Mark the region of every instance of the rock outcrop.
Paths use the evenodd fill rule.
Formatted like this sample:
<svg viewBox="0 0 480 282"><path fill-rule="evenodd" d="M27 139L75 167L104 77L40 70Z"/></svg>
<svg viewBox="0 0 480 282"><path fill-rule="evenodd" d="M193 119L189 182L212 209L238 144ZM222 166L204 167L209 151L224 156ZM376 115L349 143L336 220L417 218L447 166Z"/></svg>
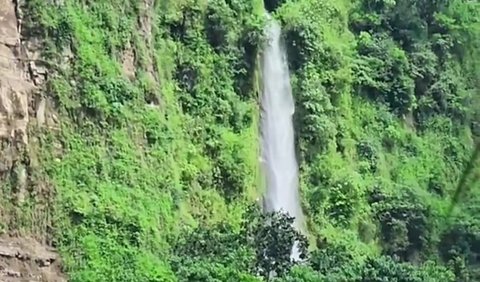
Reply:
<svg viewBox="0 0 480 282"><path fill-rule="evenodd" d="M50 118L49 105L48 101L40 95L40 89L47 77L47 69L40 60L40 45L38 41L22 38L22 26L21 11L17 0L0 0L0 236L0 282L18 281L47 282L67 281L57 273L61 273L56 253L33 239L15 236L5 236L5 232L10 230L14 234L20 235L10 224L16 220L13 210L20 208L24 202L27 194L40 194L27 191L28 187L39 187L43 185L29 185L29 171L31 167L30 148L33 141L28 137L29 128L32 124L41 125L48 125Z"/></svg>
<svg viewBox="0 0 480 282"><path fill-rule="evenodd" d="M0 281L5 282L18 282L22 281L35 282L62 282L67 280L58 273L61 273L57 254L51 249L40 244L32 238L17 238L5 237L0 239Z"/></svg>
<svg viewBox="0 0 480 282"><path fill-rule="evenodd" d="M33 90L34 84L25 68L28 68L28 61L20 55L22 52L22 43L20 38L19 21L17 17L17 8L15 3L10 0L0 0L0 99L0 138L4 140L9 139L16 143L24 145L28 143L27 128L29 119L28 110L28 93Z"/></svg>

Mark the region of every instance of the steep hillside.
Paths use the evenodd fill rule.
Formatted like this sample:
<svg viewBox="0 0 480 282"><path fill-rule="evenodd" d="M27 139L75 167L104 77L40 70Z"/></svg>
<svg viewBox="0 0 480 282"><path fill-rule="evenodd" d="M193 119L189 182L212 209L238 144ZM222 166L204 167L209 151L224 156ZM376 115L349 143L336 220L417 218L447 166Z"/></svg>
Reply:
<svg viewBox="0 0 480 282"><path fill-rule="evenodd" d="M359 0L355 1L311 0L97 0L2 0L0 15L0 204L0 233L5 243L27 242L52 246L60 253L62 268L32 264L31 273L53 271L65 273L70 281L470 281L479 281L480 227L475 180L479 168L475 165L452 215L449 211L453 194L479 135L480 99L480 6L474 1ZM281 22L288 55L296 104L295 123L301 174L300 193L308 224L307 241L288 226L291 219L280 214L262 214L257 200L263 191L258 162L259 81L257 63L264 41L265 7ZM310 244L303 263L289 262L290 245L295 238ZM10 279L25 278L30 274L12 270ZM39 281L60 281L61 274Z"/></svg>
<svg viewBox="0 0 480 282"><path fill-rule="evenodd" d="M312 236L316 238L319 251L313 254L314 269L323 273L327 280L367 281L365 275L410 281L425 281L425 275L432 281L449 281L455 278L442 270L442 278L419 268L417 277L411 265L399 265L408 275L386 268L390 259L415 265L448 265L459 281L478 281L476 243L478 223L475 190L462 200L452 217L448 212L459 177L471 155L474 140L478 139L479 63L479 5L471 1L405 1L287 1L276 10L284 24L297 98L298 141L302 163L302 190ZM360 267L369 269L367 274L355 270L360 260ZM470 187L474 189L475 181L469 181ZM378 255L386 255L386 262Z"/></svg>

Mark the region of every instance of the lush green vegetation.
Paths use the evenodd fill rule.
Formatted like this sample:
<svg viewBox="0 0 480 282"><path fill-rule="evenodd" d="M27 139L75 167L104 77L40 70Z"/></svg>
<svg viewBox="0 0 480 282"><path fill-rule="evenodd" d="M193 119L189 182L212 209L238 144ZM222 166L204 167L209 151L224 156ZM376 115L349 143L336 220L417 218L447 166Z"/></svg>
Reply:
<svg viewBox="0 0 480 282"><path fill-rule="evenodd" d="M60 249L70 281L417 281L479 281L480 227L475 165L452 214L448 213L452 197L480 132L480 5L472 0L356 0L270 0L159 0L155 1L79 0L49 1L27 0L24 9L26 28L31 35L44 39L44 55L52 67L44 93L55 102L62 130L32 129L31 135L39 137L39 144L31 149L40 163L30 175L34 181L49 183L57 192L48 196L53 208L47 212L34 194L17 212L26 220L8 223L5 229L20 229L51 235L51 242ZM292 85L297 105L295 120L301 171L302 204L308 219L308 241L289 227L291 219L280 214L262 215L253 203L261 193L258 169L258 85L255 63L263 42L264 4L282 24L292 73ZM289 261L290 244L297 238L311 249L304 253L305 262L297 265ZM133 51L135 74L126 73L124 55ZM74 54L72 59L65 60L65 49ZM271 271L277 272L277 278L268 278Z"/></svg>

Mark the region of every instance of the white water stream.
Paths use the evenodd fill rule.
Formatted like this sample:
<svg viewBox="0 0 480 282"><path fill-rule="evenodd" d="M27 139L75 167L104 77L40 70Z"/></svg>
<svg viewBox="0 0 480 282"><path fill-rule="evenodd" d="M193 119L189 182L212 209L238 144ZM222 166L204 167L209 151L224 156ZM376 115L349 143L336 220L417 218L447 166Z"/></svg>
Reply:
<svg viewBox="0 0 480 282"><path fill-rule="evenodd" d="M294 102L291 89L289 73L285 49L281 39L281 26L271 18L266 31L268 40L263 52L261 67L263 92L261 100L262 111L261 115L262 157L262 164L266 180L266 193L264 197L264 208L268 211L284 211L295 218L294 227L301 231L303 215L300 203L298 188L298 166L295 154L293 119L294 109ZM299 259L297 246L292 247L292 259Z"/></svg>

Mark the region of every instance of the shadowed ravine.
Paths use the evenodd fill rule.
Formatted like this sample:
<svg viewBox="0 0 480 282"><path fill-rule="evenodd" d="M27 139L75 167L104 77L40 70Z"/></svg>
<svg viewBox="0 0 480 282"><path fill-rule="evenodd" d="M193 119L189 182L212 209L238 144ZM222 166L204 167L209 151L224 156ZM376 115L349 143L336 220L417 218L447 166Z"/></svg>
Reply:
<svg viewBox="0 0 480 282"><path fill-rule="evenodd" d="M261 64L263 91L261 102L262 109L261 124L262 146L262 164L266 180L267 187L264 202L266 211L278 211L282 210L295 218L294 227L300 230L303 215L300 205L298 189L298 166L295 154L293 121L294 105L290 83L289 72L286 58L286 54L281 41L281 26L271 18L266 30L268 40L264 49ZM294 247L292 253L292 259L298 259L298 249Z"/></svg>

